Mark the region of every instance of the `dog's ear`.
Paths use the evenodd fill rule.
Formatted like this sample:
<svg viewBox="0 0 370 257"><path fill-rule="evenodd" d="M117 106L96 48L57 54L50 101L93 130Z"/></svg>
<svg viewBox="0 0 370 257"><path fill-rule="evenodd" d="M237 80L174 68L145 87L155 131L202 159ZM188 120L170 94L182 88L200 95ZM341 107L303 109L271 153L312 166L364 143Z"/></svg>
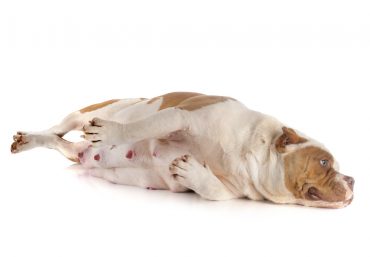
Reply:
<svg viewBox="0 0 370 257"><path fill-rule="evenodd" d="M304 143L305 142L308 140L304 138L299 136L293 129L285 127L282 128L283 133L275 142L276 149L279 153L283 153L286 152L286 147L287 145Z"/></svg>

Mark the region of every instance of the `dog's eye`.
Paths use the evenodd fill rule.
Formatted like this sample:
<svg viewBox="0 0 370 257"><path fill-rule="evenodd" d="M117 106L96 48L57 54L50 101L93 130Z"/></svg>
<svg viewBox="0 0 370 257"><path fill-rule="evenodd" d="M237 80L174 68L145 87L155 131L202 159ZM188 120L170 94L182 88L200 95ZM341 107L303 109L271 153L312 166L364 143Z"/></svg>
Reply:
<svg viewBox="0 0 370 257"><path fill-rule="evenodd" d="M320 165L323 167L327 167L328 163L328 160L324 159L320 160Z"/></svg>

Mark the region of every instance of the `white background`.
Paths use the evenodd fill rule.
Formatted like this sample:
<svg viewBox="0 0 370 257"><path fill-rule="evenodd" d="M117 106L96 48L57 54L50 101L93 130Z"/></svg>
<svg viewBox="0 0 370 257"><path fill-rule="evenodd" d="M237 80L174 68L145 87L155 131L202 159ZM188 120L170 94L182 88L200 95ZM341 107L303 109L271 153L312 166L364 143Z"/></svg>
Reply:
<svg viewBox="0 0 370 257"><path fill-rule="evenodd" d="M280 256L369 256L369 202L370 190L369 149L370 109L368 88L370 81L370 7L365 1L144 1L0 1L0 55L1 115L0 152L1 160L0 183L0 256ZM41 130L53 125L70 112L89 104L113 98L148 97L179 90L231 96L240 100L251 108L267 113L325 143L339 161L343 173L356 177L355 199L349 207L337 210L318 209L239 200L220 202L202 200L193 194L175 194L165 191L149 191L137 188L112 185L96 179L78 175L67 168L71 163L53 151L44 148L11 156L9 149L15 130Z"/></svg>

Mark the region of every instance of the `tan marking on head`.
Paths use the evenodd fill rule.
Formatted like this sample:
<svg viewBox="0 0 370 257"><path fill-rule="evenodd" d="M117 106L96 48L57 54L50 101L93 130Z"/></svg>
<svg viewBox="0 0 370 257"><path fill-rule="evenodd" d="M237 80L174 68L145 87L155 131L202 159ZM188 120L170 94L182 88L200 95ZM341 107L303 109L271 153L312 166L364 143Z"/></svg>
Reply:
<svg viewBox="0 0 370 257"><path fill-rule="evenodd" d="M288 189L296 198L310 200L320 200L328 202L336 202L345 200L346 191L341 182L336 179L338 172L334 170L333 165L334 160L331 154L326 151L314 146L310 146L295 151L284 156L285 180L285 184ZM328 161L325 167L320 164L320 160L326 160Z"/></svg>
<svg viewBox="0 0 370 257"><path fill-rule="evenodd" d="M84 108L80 110L78 110L82 113L90 112L104 107L108 105L112 104L120 100L118 99L113 99L111 100L110 100L103 102L91 105Z"/></svg>
<svg viewBox="0 0 370 257"><path fill-rule="evenodd" d="M197 93L187 92L173 92L175 93L170 93L162 96L156 97L147 102L148 104L152 103L162 98L162 103L158 110L162 110L171 107L177 107L177 108L190 111L202 108L202 107L232 99L232 98L220 96L210 96Z"/></svg>
<svg viewBox="0 0 370 257"><path fill-rule="evenodd" d="M285 127L283 127L282 130L283 130L283 134L275 141L275 145L278 152L283 153L286 151L286 146L292 144L297 144L307 142L307 139L304 138L299 136L293 129Z"/></svg>

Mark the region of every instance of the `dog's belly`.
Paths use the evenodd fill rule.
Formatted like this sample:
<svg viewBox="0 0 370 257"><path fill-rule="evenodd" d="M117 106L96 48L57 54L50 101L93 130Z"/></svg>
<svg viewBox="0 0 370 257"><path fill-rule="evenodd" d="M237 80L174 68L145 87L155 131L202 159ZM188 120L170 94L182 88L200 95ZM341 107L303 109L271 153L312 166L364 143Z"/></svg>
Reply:
<svg viewBox="0 0 370 257"><path fill-rule="evenodd" d="M79 160L83 168L140 168L152 171L153 172L157 172L159 176L163 176L163 174L167 174L168 168L173 160L178 157L190 153L188 145L185 140L173 141L166 139L151 139L134 143L130 143L118 145L110 145L94 148L96 147L89 147L79 154Z"/></svg>

